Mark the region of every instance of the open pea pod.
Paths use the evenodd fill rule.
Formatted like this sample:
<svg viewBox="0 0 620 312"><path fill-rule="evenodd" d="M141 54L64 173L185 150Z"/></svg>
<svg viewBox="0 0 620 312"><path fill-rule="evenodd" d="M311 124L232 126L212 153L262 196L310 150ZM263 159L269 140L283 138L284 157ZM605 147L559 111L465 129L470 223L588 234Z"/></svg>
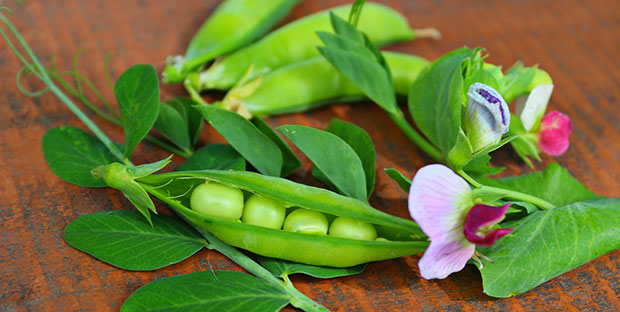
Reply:
<svg viewBox="0 0 620 312"><path fill-rule="evenodd" d="M423 252L428 245L427 239L415 222L384 213L359 200L343 196L324 189L308 186L277 177L266 176L251 172L237 171L204 170L200 171L177 172L153 175L141 178L140 182L147 191L164 202L194 225L207 230L226 243L265 256L313 265L340 267L348 267L363 263L394 258ZM300 207L328 214L328 219L343 216L373 224L379 236L385 239L369 241L341 238L325 235L307 234L267 228L209 216L197 212L189 208L189 198L193 188L206 181L212 181L240 189L247 193L259 194L279 200L287 207Z"/></svg>

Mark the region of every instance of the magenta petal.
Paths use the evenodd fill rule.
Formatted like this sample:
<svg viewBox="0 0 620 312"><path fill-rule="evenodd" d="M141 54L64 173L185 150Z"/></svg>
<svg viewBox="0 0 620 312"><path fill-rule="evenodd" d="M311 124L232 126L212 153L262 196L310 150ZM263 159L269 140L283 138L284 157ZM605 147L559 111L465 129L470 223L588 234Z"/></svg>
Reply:
<svg viewBox="0 0 620 312"><path fill-rule="evenodd" d="M550 128L541 130L539 138L538 145L542 151L551 156L559 156L563 154L568 148L570 144L568 135L565 134L565 132L559 129L554 129Z"/></svg>
<svg viewBox="0 0 620 312"><path fill-rule="evenodd" d="M419 225L425 234L432 240L437 237L443 237L446 233L460 229L458 232L462 232L462 226L468 209L473 205L471 188L467 182L447 167L443 165L433 164L435 165L428 165L418 170L412 182L409 194L409 210L412 217Z"/></svg>
<svg viewBox="0 0 620 312"><path fill-rule="evenodd" d="M512 232L514 229L496 229L492 230L483 236L480 236L478 233L483 227L495 224L502 220L510 204L511 203L498 207L481 204L478 204L471 208L471 209L467 215L464 226L464 234L466 239L473 244L481 246L490 246L494 244L496 240Z"/></svg>
<svg viewBox="0 0 620 312"><path fill-rule="evenodd" d="M546 129L557 129L566 137L568 137L572 131L572 124L571 120L569 116L560 112L556 110L545 114L541 121L541 130L543 131Z"/></svg>
<svg viewBox="0 0 620 312"><path fill-rule="evenodd" d="M431 241L430 245L426 250L423 256L420 260L418 264L421 276L426 279L442 279L454 272L458 272L464 268L468 260L473 256L475 249L475 245L471 244L465 240L449 240L447 236L445 239L440 239Z"/></svg>

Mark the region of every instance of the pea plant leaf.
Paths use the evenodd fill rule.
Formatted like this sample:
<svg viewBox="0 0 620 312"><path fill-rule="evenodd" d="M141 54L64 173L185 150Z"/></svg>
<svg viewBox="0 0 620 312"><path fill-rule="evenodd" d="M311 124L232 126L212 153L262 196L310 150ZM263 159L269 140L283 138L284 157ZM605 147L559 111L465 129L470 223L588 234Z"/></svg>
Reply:
<svg viewBox="0 0 620 312"><path fill-rule="evenodd" d="M529 67L524 67L521 62L516 62L511 68L507 70L501 82L501 89L498 89L504 98L506 103L510 103L519 96L526 93L537 72L537 66Z"/></svg>
<svg viewBox="0 0 620 312"><path fill-rule="evenodd" d="M253 124L239 114L223 109L211 106L195 106L211 126L223 136L226 141L256 169L263 174L273 176L279 176L282 171L283 164L282 153L278 145L262 132Z"/></svg>
<svg viewBox="0 0 620 312"><path fill-rule="evenodd" d="M281 172L280 176L284 177L289 175L301 167L301 162L293 152L290 147L286 142L275 130L259 117L254 117L250 120L257 128L259 130L275 143L279 148L282 154L283 163Z"/></svg>
<svg viewBox="0 0 620 312"><path fill-rule="evenodd" d="M461 48L445 55L433 62L428 69L422 72L414 82L410 89L408 103L413 119L425 136L446 156L455 144L460 130L461 118L461 109L465 102L463 91L464 86L462 65L477 52L467 48Z"/></svg>
<svg viewBox="0 0 620 312"><path fill-rule="evenodd" d="M226 170L232 169L233 170L245 170L246 166L245 159L233 148L229 145L223 144L210 144L199 149L179 167L176 169L180 171L199 170L211 169Z"/></svg>
<svg viewBox="0 0 620 312"><path fill-rule="evenodd" d="M199 111L194 108L195 102L190 98L181 97L177 97L166 101L167 104L175 108L181 115L185 121L190 139L190 141L192 148L196 145L203 127L203 120L202 116Z"/></svg>
<svg viewBox="0 0 620 312"><path fill-rule="evenodd" d="M248 274L231 271L201 271L188 274L163 278L150 283L140 288L127 299L121 308L121 312L128 312L139 311L143 312L152 311L233 311L261 312L278 311L290 302L289 296L272 285Z"/></svg>
<svg viewBox="0 0 620 312"><path fill-rule="evenodd" d="M139 64L131 67L124 72L118 79L115 85L114 90L118 103L121 114L121 120L124 131L125 143L125 149L124 156L128 158L141 140L145 137L154 124L157 118L159 109L159 86L157 74L152 65L147 65Z"/></svg>
<svg viewBox="0 0 620 312"><path fill-rule="evenodd" d="M480 248L480 252L494 261L485 263L481 270L484 293L494 297L507 297L517 295L533 288L552 278L571 270L606 253L620 248L620 199L597 199L589 201L577 202L553 209L535 212L520 220L505 223L503 227L514 228L514 232L504 237L491 247Z"/></svg>
<svg viewBox="0 0 620 312"><path fill-rule="evenodd" d="M366 269L367 263L345 268L339 268L315 266L292 262L280 259L258 256L258 260L260 264L276 276L281 277L287 276L293 274L303 274L318 278L325 278L323 279L355 275L361 273Z"/></svg>
<svg viewBox="0 0 620 312"><path fill-rule="evenodd" d="M180 148L186 151L192 150L197 142L202 129L203 121L201 114L196 109L192 107L195 103L190 99L180 97L174 99L168 100L164 103L160 104L160 108L158 117L153 127L169 140Z"/></svg>
<svg viewBox="0 0 620 312"><path fill-rule="evenodd" d="M117 210L92 213L75 219L65 228L64 237L66 242L75 248L91 255L100 260L112 265L126 270L139 271L146 271L158 269L181 261L192 255L205 246L205 240L189 226L173 217L165 216L152 216L152 227L137 211L125 210Z"/></svg>
<svg viewBox="0 0 620 312"><path fill-rule="evenodd" d="M42 147L44 156L52 172L65 181L77 185L87 187L105 187L106 183L102 180L96 179L91 175L91 170L99 166L111 163L117 160L102 142L92 135L78 128L69 126L61 126L47 131L43 137L42 142Z"/></svg>
<svg viewBox="0 0 620 312"><path fill-rule="evenodd" d="M353 124L337 119L333 119L329 125L325 130L338 136L350 146L356 153L360 159L365 172L367 193L368 197L372 194L375 183L375 149L372 141L368 133L361 128Z"/></svg>
<svg viewBox="0 0 620 312"><path fill-rule="evenodd" d="M401 187L401 189L408 193L410 190L411 184L411 180L405 177L402 173L397 170L393 168L387 168L385 170L388 176L398 183L397 184Z"/></svg>
<svg viewBox="0 0 620 312"><path fill-rule="evenodd" d="M278 128L288 139L300 149L337 189L340 193L363 201L367 201L366 179L363 166L361 161L352 147L339 137L331 133L305 126L293 125L278 126Z"/></svg>
<svg viewBox="0 0 620 312"><path fill-rule="evenodd" d="M318 47L320 52L335 68L363 91L366 96L367 96L390 114L394 114L399 110L397 106L391 74L383 58L374 45L372 45L366 36L345 20L330 12L331 23L336 35L319 32L317 33L325 45Z"/></svg>

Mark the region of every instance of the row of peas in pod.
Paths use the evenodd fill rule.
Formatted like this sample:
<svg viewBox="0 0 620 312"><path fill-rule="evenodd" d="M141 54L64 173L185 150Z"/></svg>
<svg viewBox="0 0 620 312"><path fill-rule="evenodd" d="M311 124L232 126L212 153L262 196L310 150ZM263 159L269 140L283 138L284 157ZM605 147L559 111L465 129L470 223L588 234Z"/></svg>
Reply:
<svg viewBox="0 0 620 312"><path fill-rule="evenodd" d="M327 235L336 237L360 240L377 240L377 233L373 225L367 222L355 220L351 218L341 216L337 217L327 216L320 212L297 207L287 207L280 201L256 194L246 194L240 189L213 182L208 181L197 186L193 191L190 198L190 209L209 216L232 220L239 220L244 223L274 229L281 229L285 231L308 234Z"/></svg>

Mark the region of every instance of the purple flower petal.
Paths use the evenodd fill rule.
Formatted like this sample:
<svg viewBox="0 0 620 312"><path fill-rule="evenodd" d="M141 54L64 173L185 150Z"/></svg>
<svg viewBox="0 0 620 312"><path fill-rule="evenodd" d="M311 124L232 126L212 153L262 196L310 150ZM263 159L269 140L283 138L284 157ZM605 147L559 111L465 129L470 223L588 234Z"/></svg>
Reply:
<svg viewBox="0 0 620 312"><path fill-rule="evenodd" d="M456 230L460 233L462 238L462 228L468 209L473 205L472 196L472 192L468 183L446 166L435 164L433 165L428 165L418 170L412 182L409 194L409 209L411 216L420 226L423 231L432 241L436 238L442 238L449 232Z"/></svg>
<svg viewBox="0 0 620 312"><path fill-rule="evenodd" d="M460 235L447 235L442 239L432 240L429 246L420 260L418 264L421 276L426 279L441 279L446 278L449 274L462 270L465 266L467 262L474 254L476 246L463 239L459 239Z"/></svg>
<svg viewBox="0 0 620 312"><path fill-rule="evenodd" d="M509 202L508 204L498 207L481 204L477 204L473 207L472 207L467 215L464 226L464 235L467 240L475 245L484 246L490 246L494 244L496 240L512 232L514 229L494 229L483 235L480 235L479 232L484 230L485 227L489 227L497 223L502 220L510 204Z"/></svg>

